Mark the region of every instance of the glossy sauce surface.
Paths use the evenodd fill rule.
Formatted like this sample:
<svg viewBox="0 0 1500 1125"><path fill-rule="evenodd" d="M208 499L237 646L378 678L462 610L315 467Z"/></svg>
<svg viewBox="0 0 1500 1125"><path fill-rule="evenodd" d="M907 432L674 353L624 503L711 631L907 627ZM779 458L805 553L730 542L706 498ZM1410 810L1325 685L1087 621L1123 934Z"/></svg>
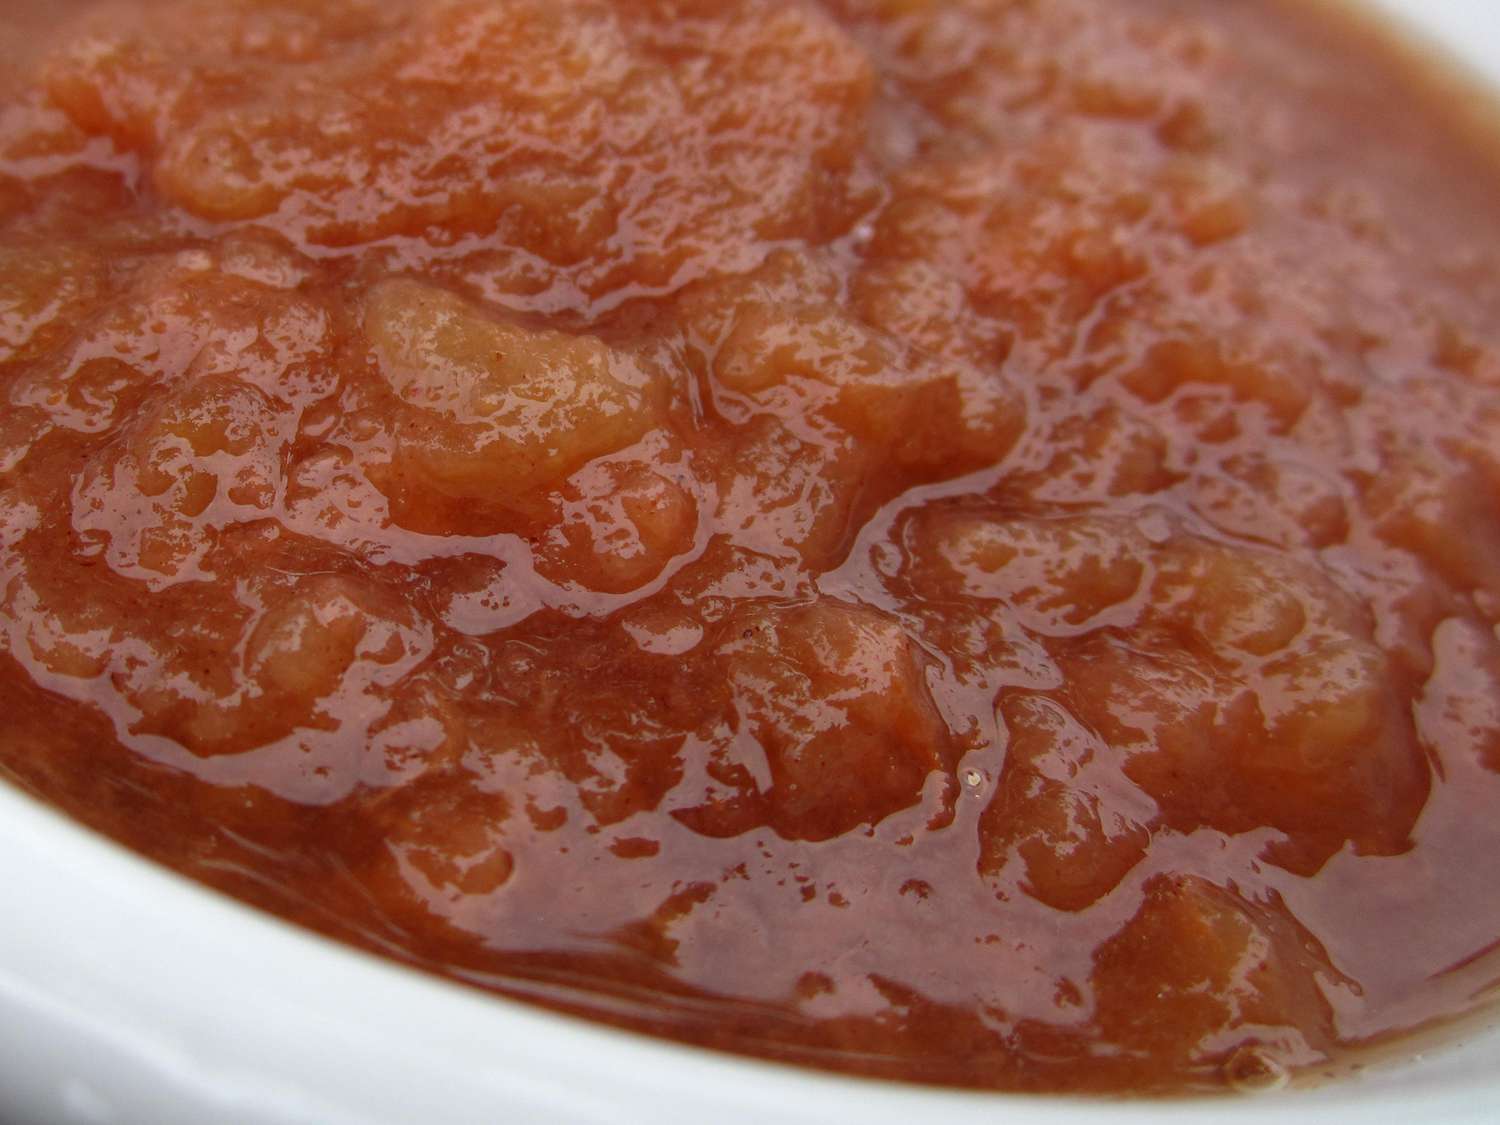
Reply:
<svg viewBox="0 0 1500 1125"><path fill-rule="evenodd" d="M882 1076L1028 1091L1249 1089L1343 1065L1362 1046L1473 1008L1500 976L1500 270L1500 173L1373 34L1294 5L1173 0L281 1L11 4L0 36L0 770L145 854L301 923L470 983L691 1042Z"/></svg>

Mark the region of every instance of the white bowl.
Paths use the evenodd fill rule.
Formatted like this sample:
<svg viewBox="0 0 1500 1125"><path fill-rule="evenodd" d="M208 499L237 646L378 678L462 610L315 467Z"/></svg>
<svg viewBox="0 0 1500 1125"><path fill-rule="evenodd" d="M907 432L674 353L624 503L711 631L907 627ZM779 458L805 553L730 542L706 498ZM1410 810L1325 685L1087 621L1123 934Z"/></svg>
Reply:
<svg viewBox="0 0 1500 1125"><path fill-rule="evenodd" d="M284 924L162 870L0 785L0 1120L10 1123L310 1125L416 1122L624 1122L674 1120L821 1122L859 1118L871 1125L941 1119L947 1125L1003 1120L1012 1125L1105 1125L1261 1122L1270 1112L1280 1125L1361 1125L1451 1122L1491 1125L1500 1120L1500 1028L1476 1032L1421 1059L1313 1090L1249 1098L1120 1103L957 1093L828 1076L718 1055L590 1025L428 978ZM1370 0L1436 38L1476 70L1500 85L1500 5L1494 0Z"/></svg>

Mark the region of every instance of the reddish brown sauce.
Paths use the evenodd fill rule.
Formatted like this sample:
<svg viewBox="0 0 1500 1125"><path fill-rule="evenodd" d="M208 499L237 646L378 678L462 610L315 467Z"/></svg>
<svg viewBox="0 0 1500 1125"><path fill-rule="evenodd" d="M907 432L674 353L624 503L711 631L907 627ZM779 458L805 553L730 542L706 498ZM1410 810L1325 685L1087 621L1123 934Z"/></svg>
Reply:
<svg viewBox="0 0 1500 1125"><path fill-rule="evenodd" d="M998 1088L1161 1091L1261 1085L1471 1008L1500 975L1500 206L1498 172L1373 40L1299 6L1210 0L527 0L25 3L0 16L0 762L7 776L153 858L306 925L477 985L693 1042L870 1074Z"/></svg>

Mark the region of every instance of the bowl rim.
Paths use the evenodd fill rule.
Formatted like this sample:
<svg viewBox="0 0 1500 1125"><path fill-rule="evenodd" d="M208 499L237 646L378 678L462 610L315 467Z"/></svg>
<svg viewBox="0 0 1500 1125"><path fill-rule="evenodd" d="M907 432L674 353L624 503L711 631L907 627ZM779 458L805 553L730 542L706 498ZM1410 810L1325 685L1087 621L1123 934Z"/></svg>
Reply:
<svg viewBox="0 0 1500 1125"><path fill-rule="evenodd" d="M28 925L0 927L0 1026L27 1028L26 1042L0 1055L0 1106L42 1121L314 1123L493 1120L497 1109L540 1120L605 1123L639 1120L644 1110L667 1105L683 1120L696 1111L717 1122L825 1122L854 1106L869 1125L906 1125L914 1112L938 1113L955 1125L993 1121L998 1113L1018 1125L1102 1125L1260 1122L1269 1108L1289 1125L1327 1125L1330 1115L1349 1114L1363 1125L1425 1120L1488 1123L1500 1101L1500 1028L1476 1028L1429 1057L1322 1086L1262 1096L1119 1100L959 1091L848 1077L708 1051L586 1021L457 985L307 931L177 875L76 824L7 784L0 784L0 885L27 909ZM131 939L99 949L100 931Z"/></svg>

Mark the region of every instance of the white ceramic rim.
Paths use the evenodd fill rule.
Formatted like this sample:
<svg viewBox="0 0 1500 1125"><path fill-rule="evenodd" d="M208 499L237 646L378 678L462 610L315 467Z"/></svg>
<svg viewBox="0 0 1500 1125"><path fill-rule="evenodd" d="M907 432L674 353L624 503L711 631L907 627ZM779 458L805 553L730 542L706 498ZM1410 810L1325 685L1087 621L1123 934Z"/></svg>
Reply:
<svg viewBox="0 0 1500 1125"><path fill-rule="evenodd" d="M1121 1102L961 1093L845 1078L730 1057L606 1028L451 985L313 935L188 882L83 829L9 788L0 788L0 886L27 914L0 929L0 1109L9 1121L164 1124L196 1122L332 1125L363 1123L535 1121L593 1123L637 1122L660 1115L683 1121L823 1123L857 1114L870 1125L902 1125L939 1116L948 1125L1004 1120L1022 1125L1112 1125L1262 1122L1271 1108L1284 1125L1326 1125L1331 1118L1376 1125L1442 1121L1492 1125L1500 1098L1500 1034L1486 1033L1419 1062L1315 1090L1241 1099Z"/></svg>
<svg viewBox="0 0 1500 1125"><path fill-rule="evenodd" d="M1013 1125L1238 1125L1274 1115L1281 1125L1405 1125L1410 1121L1489 1125L1500 1119L1500 1028L1478 1033L1413 1062L1317 1089L1252 1098L1122 1102L964 1093L865 1081L740 1059L625 1033L465 989L323 939L191 883L74 824L7 785L0 784L0 891L7 906L0 918L0 1119L10 1123L318 1125L520 1121L619 1123L653 1119L809 1123L858 1117L870 1125L899 1125L936 1117L951 1125L1005 1120ZM1475 70L1500 85L1500 5L1494 0L1368 0L1431 34Z"/></svg>

